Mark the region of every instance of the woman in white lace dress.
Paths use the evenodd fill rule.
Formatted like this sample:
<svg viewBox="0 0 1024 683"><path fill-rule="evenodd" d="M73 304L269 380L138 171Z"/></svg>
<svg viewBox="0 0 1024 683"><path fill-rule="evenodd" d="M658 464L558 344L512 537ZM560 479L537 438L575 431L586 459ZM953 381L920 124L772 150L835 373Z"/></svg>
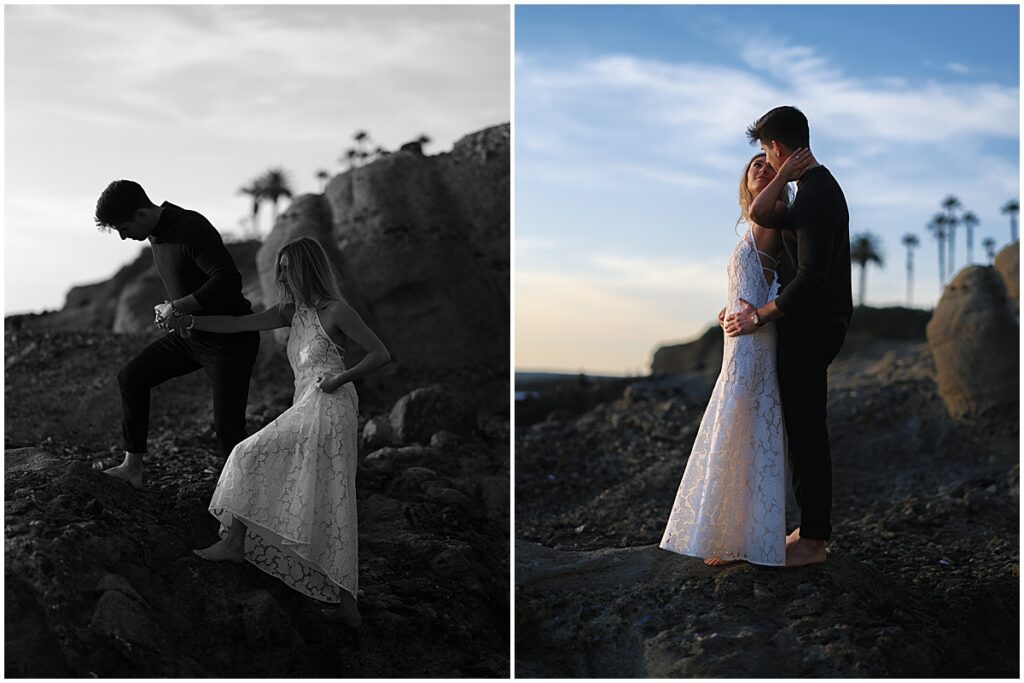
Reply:
<svg viewBox="0 0 1024 683"><path fill-rule="evenodd" d="M770 566L785 566L785 490L786 464L785 435L776 370L776 331L770 322L751 335L724 338L723 364L686 465L660 547L681 554L705 558L705 564L716 566L739 560ZM740 182L739 201L742 221L748 226L728 261L728 303L719 316L720 324L726 314L740 309L740 299L759 307L778 295L778 281L774 266L781 250L780 233L755 224L749 220L749 205L776 175L762 152L749 161ZM776 211L785 211L789 198L784 187L776 202Z"/></svg>
<svg viewBox="0 0 1024 683"><path fill-rule="evenodd" d="M277 257L277 276L282 302L263 312L246 316L188 316L181 324L200 330L228 333L290 326L287 354L294 373L293 405L285 413L234 447L222 471L209 510L220 523L221 541L196 553L207 560L247 562L312 598L338 604L341 621L357 627L361 622L355 599L358 588L357 537L355 478L356 474L358 399L352 383L390 361L388 350L343 298L337 278L323 247L313 238L301 237L281 247ZM344 363L344 348L349 338L367 350L365 358L348 370Z"/></svg>

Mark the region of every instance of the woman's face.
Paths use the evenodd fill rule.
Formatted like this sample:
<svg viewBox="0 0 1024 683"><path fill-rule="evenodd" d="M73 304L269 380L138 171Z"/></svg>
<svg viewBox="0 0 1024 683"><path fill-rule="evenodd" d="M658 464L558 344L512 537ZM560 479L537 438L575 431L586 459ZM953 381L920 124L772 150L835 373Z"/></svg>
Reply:
<svg viewBox="0 0 1024 683"><path fill-rule="evenodd" d="M776 173L768 163L764 156L758 156L750 163L747 173L747 183L748 189L753 196L757 196L771 181L775 177Z"/></svg>
<svg viewBox="0 0 1024 683"><path fill-rule="evenodd" d="M288 264L288 258L287 254L282 254L279 259L277 271L277 279L286 289L288 285L286 276Z"/></svg>

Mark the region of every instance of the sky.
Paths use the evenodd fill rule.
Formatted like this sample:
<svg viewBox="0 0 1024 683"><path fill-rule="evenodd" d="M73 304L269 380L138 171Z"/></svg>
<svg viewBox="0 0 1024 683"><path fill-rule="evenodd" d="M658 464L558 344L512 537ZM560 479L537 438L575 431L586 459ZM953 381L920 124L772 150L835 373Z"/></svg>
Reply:
<svg viewBox="0 0 1024 683"><path fill-rule="evenodd" d="M5 314L58 309L71 285L103 281L140 253L140 244L97 231L92 219L97 198L110 181L126 177L140 182L156 204L166 200L201 212L229 239L245 232L252 201L237 190L271 167L284 167L296 195L319 190L316 171L341 172L347 166L339 160L359 128L369 132L374 144L393 150L424 133L432 139L426 154L444 153L463 135L510 120L510 14L508 6L198 5L5 5L4 10L4 168ZM271 226L268 206L258 227L264 235Z"/></svg>
<svg viewBox="0 0 1024 683"><path fill-rule="evenodd" d="M584 372L599 374L647 374L655 347L692 340L705 330L726 303L726 262L739 235L737 198L740 175L755 150L745 139L745 128L771 107L797 105L809 118L812 151L840 182L849 205L851 234L869 231L880 237L885 267L868 267L866 304L876 306L907 304L906 252L900 240L906 232L918 235L912 305L932 308L940 295L937 242L924 227L950 193L981 219L974 236L974 262L988 262L980 241L990 235L1001 246L1010 241L1010 221L999 209L1019 194L1019 10L1017 6L885 6L525 6L516 7L515 82L515 369ZM956 268L966 265L965 233L958 229ZM853 268L855 298L859 273Z"/></svg>

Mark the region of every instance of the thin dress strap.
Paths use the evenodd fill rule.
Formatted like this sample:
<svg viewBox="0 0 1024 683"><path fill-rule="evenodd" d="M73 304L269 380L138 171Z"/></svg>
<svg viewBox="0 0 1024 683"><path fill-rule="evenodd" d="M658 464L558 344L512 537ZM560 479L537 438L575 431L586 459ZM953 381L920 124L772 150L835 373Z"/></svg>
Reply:
<svg viewBox="0 0 1024 683"><path fill-rule="evenodd" d="M748 231L748 235L751 241L751 244L757 253L771 260L773 266L778 264L778 259L762 251L757 248L756 240L754 238L752 225ZM774 269L766 266L761 266L764 268L770 270Z"/></svg>

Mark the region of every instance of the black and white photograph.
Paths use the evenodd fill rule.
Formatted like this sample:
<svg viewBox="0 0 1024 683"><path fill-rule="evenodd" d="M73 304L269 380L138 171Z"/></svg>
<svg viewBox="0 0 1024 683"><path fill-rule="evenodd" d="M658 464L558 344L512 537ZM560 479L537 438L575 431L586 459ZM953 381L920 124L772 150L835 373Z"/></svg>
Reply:
<svg viewBox="0 0 1024 683"><path fill-rule="evenodd" d="M509 5L5 5L5 83L4 312L5 678L365 678L506 678L510 677L510 356L511 18Z"/></svg>

